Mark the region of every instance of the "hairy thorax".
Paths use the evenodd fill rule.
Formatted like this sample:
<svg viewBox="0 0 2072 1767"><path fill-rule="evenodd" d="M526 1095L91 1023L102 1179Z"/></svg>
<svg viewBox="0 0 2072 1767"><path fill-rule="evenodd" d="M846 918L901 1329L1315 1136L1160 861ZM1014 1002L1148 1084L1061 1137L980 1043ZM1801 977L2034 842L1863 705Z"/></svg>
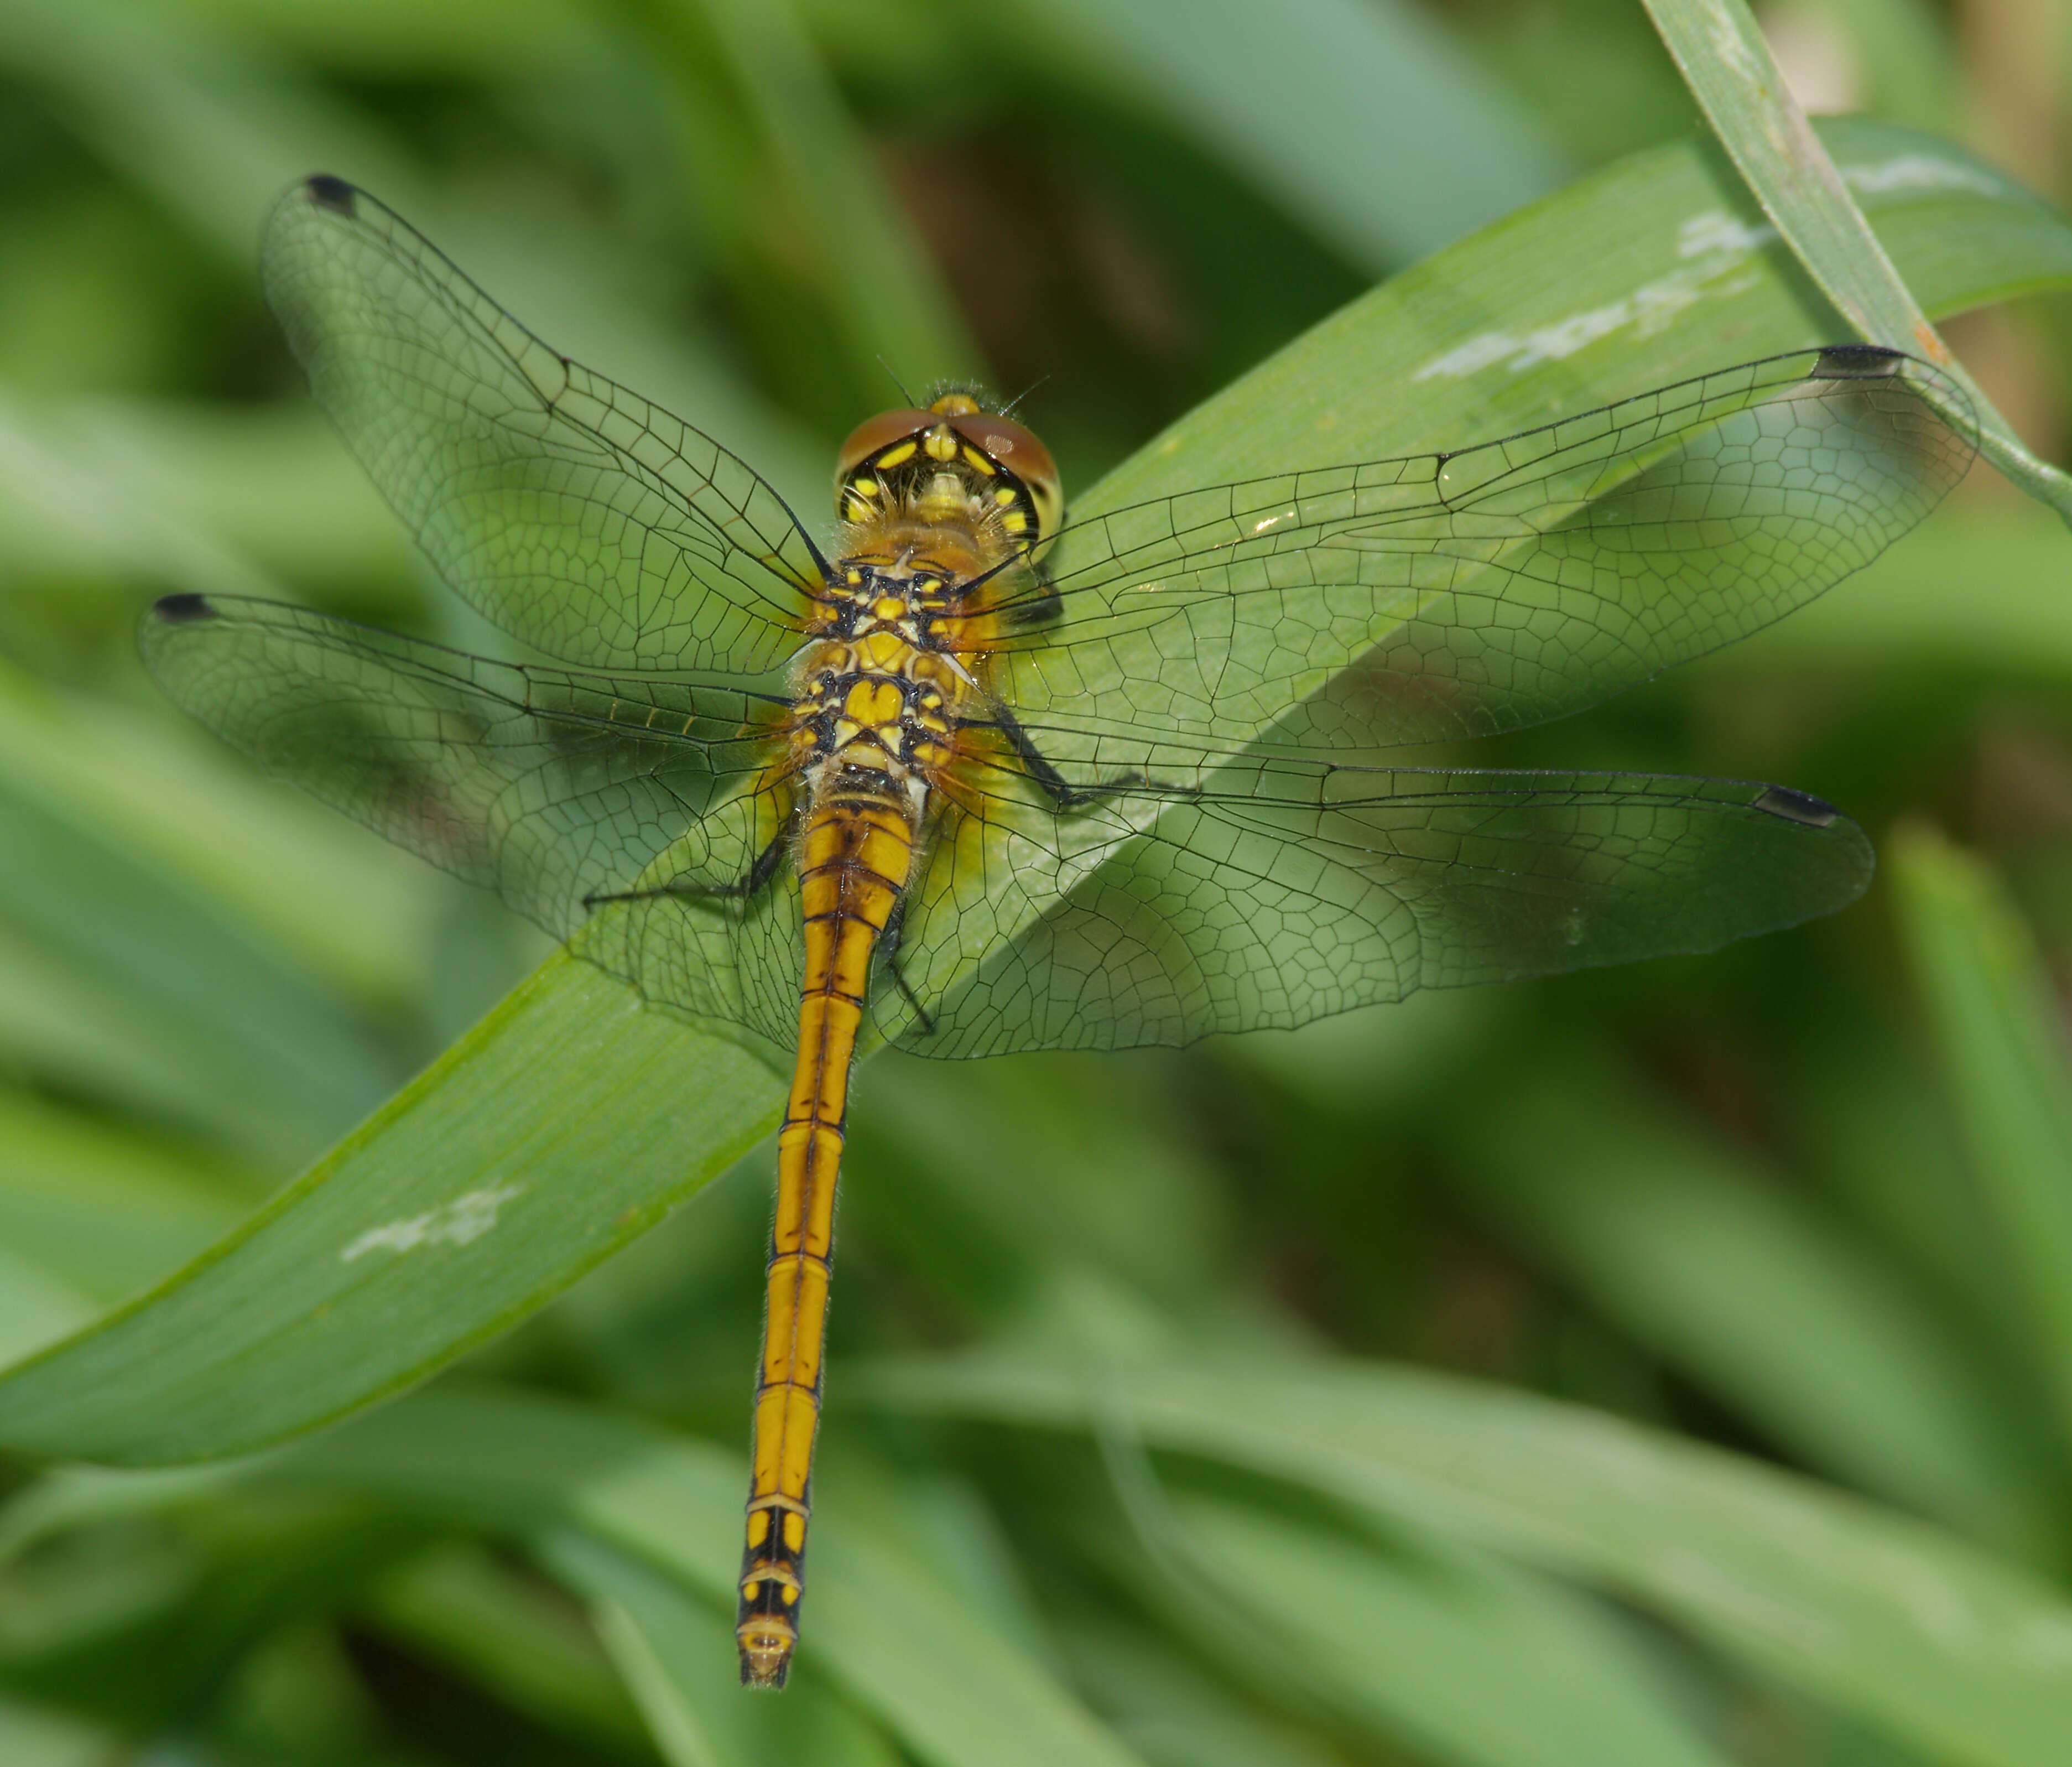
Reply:
<svg viewBox="0 0 2072 1767"><path fill-rule="evenodd" d="M943 473L928 496L900 500L894 507L843 525L829 584L793 665L793 759L808 801L897 804L917 831L958 757L960 731L988 721L987 665L994 604L1029 581L1030 568L988 499L969 492L954 472Z"/></svg>

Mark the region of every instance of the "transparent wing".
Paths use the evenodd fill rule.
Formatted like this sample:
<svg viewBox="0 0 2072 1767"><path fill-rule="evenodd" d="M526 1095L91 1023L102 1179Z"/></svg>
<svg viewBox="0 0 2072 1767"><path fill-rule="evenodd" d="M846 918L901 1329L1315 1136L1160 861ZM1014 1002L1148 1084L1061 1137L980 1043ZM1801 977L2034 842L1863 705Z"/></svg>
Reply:
<svg viewBox="0 0 2072 1767"><path fill-rule="evenodd" d="M1864 888L1873 863L1861 832L1823 804L1777 787L1682 777L1371 768L1166 746L1161 781L1061 813L1011 760L967 768L909 898L897 962L905 990L880 977L874 992L883 1028L916 1052L943 1056L1187 1042L1210 1032L1284 1026L1412 992L1712 948L1842 907ZM145 660L173 699L265 768L507 901L655 1000L784 1040L793 1029L803 957L796 889L781 864L759 888L733 895L784 833L789 813L769 702L735 686L504 665L279 603L181 595L158 603L143 624ZM911 1019L906 990L926 1008L926 1028Z"/></svg>
<svg viewBox="0 0 2072 1767"><path fill-rule="evenodd" d="M898 966L931 1023L917 1022L897 989L878 987L879 1023L904 1048L935 1056L1185 1043L1214 1032L1289 1027L1356 1007L1399 1000L1417 990L1498 981L1714 948L1840 908L1862 892L1875 867L1871 846L1856 826L1815 798L1758 783L1647 775L1374 769L1268 758L1201 755L1194 777L1157 794L1120 793L1063 818L1043 811L1005 768L951 822L911 900Z"/></svg>
<svg viewBox="0 0 2072 1767"><path fill-rule="evenodd" d="M793 1032L802 960L796 896L783 879L744 899L713 893L741 883L782 829L788 805L767 778L778 740L759 727L772 708L742 689L648 678L627 679L499 663L278 603L187 595L163 599L145 617L140 636L146 665L171 698L237 749L395 842L479 885L656 999L784 1040Z"/></svg>
<svg viewBox="0 0 2072 1767"><path fill-rule="evenodd" d="M262 249L266 293L320 402L447 585L499 626L543 653L589 669L652 667L761 673L780 663L796 645L802 597L820 586L825 570L815 546L776 492L746 464L702 433L554 352L501 310L431 245L376 200L333 178L314 178L284 195L269 220Z"/></svg>
<svg viewBox="0 0 2072 1767"><path fill-rule="evenodd" d="M1082 757L1096 737L1126 763L1128 744L1168 733L1186 739L1346 752L1494 733L1564 715L1759 628L1818 595L1922 520L1971 463L1975 438L1944 422L1920 394L1924 385L1963 410L1963 394L1932 368L1891 351L1851 346L1775 358L1699 377L1483 447L1219 486L1125 509L1067 529L1059 539L1051 576L1063 621L1011 637L998 670L1002 698L1025 720L1049 724L1059 760Z"/></svg>

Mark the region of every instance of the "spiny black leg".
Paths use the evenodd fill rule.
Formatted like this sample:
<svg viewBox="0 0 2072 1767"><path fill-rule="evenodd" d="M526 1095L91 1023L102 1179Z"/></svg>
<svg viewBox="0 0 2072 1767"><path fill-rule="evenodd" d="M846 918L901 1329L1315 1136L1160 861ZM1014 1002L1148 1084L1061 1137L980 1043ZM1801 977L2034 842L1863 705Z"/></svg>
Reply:
<svg viewBox="0 0 2072 1767"><path fill-rule="evenodd" d="M924 1036L934 1035L935 1022L906 981L895 959L902 940L907 898L903 893L898 900L879 940L879 954L883 964L915 1013Z"/></svg>
<svg viewBox="0 0 2072 1767"><path fill-rule="evenodd" d="M1005 736L1031 777L1063 809L1075 809L1120 793L1145 790L1176 797L1197 796L1198 788L1157 781L1143 774L1133 772L1083 787L1072 786L1042 753L1003 703L992 702L993 721Z"/></svg>
<svg viewBox="0 0 2072 1767"><path fill-rule="evenodd" d="M788 826L758 855L746 874L733 883L713 884L674 882L653 889L626 892L602 892L584 897L582 904L587 910L608 902L657 899L672 896L697 899L747 899L758 894L770 884L781 865L791 835Z"/></svg>

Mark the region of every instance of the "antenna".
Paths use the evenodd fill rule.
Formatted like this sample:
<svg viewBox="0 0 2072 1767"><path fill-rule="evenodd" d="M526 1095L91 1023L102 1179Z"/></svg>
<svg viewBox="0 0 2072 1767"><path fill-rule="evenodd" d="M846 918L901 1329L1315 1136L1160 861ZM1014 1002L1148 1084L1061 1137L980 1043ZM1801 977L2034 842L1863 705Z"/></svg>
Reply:
<svg viewBox="0 0 2072 1767"><path fill-rule="evenodd" d="M1011 417L1018 406L1052 377L1046 373L1011 400L1007 402L999 408L997 414L1005 417Z"/></svg>
<svg viewBox="0 0 2072 1767"><path fill-rule="evenodd" d="M882 353L877 353L876 359L884 369L909 408L919 408L919 402L901 381L888 360Z"/></svg>

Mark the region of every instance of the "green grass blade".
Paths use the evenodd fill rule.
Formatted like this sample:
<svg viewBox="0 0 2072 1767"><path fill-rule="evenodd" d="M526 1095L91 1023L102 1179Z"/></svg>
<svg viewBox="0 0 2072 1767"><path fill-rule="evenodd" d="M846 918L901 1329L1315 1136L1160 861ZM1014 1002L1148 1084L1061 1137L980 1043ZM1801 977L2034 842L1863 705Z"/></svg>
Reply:
<svg viewBox="0 0 2072 1767"><path fill-rule="evenodd" d="M1076 0L1054 10L1070 19L1080 54L1089 43L1102 46L1158 106L1357 263L1379 273L1420 257L1555 187L1564 173L1559 154L1462 51L1413 7L1331 0L1290 0L1267 10L1234 0L1145 0L1120 8ZM1408 175L1375 175L1378 167L1416 167Z"/></svg>
<svg viewBox="0 0 2072 1767"><path fill-rule="evenodd" d="M1903 827L1890 844L1889 868L1915 980L1977 1184L1999 1229L2000 1247L2031 1319L2036 1352L2058 1397L2062 1427L2072 1432L2072 1061L2058 1006L2027 927L1991 870L1923 826Z"/></svg>
<svg viewBox="0 0 2072 1767"><path fill-rule="evenodd" d="M1386 1743L1409 1745L1420 1758L1482 1767L1725 1767L1725 1761L1690 1728L1630 1640L1585 1598L1470 1551L1394 1541L1389 1551L1247 1505L1182 1495L1171 1503L1169 1553L1191 1573L1164 1603L1182 1634L1215 1628L1218 1609L1231 1605L1244 1617L1224 1651L1235 1673L1248 1658L1254 1672L1302 1689Z"/></svg>
<svg viewBox="0 0 2072 1767"><path fill-rule="evenodd" d="M147 1301L0 1382L0 1441L51 1454L142 1461L240 1452L321 1423L419 1378L536 1306L726 1163L775 1118L778 1080L738 1048L639 1011L625 992L578 965L557 960L251 1227ZM1704 367L1819 340L1826 321L1783 248L1765 237L1725 166L1688 144L1637 156L1489 229L1358 301L1179 423L1086 497L1088 509L1308 459L1357 458L1504 432ZM2072 276L2072 233L2041 205L1952 150L1906 131L1859 125L1836 132L1900 259L1938 307ZM494 1234L436 1248L437 1277L419 1258L339 1262L339 1250L368 1232L452 1210L463 1198L522 1184ZM1900 163L1950 167L1952 179L1881 187L1878 168ZM1942 242L1955 216L1970 227L1961 254Z"/></svg>
<svg viewBox="0 0 2072 1767"><path fill-rule="evenodd" d="M1112 1368L1091 1386L1076 1371L992 1354L893 1366L870 1382L872 1396L895 1411L986 1418L1023 1426L1100 1429L1122 1419L1146 1444L1227 1460L1591 1581L1654 1612L1935 1759L1968 1767L2056 1767L2072 1728L2072 1605L2037 1577L1939 1532L1770 1467L1580 1409L1454 1378L1375 1366L1305 1364Z"/></svg>
<svg viewBox="0 0 2072 1767"><path fill-rule="evenodd" d="M1452 1125L1470 1194L1491 1218L1648 1350L1693 1379L1811 1466L2010 1546L2039 1547L2052 1531L2041 1480L1983 1366L1948 1331L1931 1304L1840 1221L1827 1221L1727 1144L1679 1118L1614 1069L1556 1057L1514 1076L1500 1103Z"/></svg>
<svg viewBox="0 0 2072 1767"><path fill-rule="evenodd" d="M2017 484L2072 521L2072 479L2031 454L1937 336L1918 299L1854 200L1848 184L1788 87L1744 0L1648 0L1649 14L1708 122L1778 230L1848 325L1862 338L1922 355L1959 376L1976 406L1986 456Z"/></svg>
<svg viewBox="0 0 2072 1767"><path fill-rule="evenodd" d="M438 1388L290 1451L270 1464L267 1477L357 1493L466 1523L548 1538L571 1526L661 1572L722 1613L732 1613L746 1468L742 1456L570 1402L493 1390ZM849 1501L843 1479L824 1466L817 1476L809 1604L801 1662L882 1724L914 1755L939 1767L1131 1767L1136 1757L896 1533Z"/></svg>
<svg viewBox="0 0 2072 1767"><path fill-rule="evenodd" d="M671 1767L758 1767L777 1761L801 1767L897 1767L901 1757L884 1738L808 1668L794 1674L781 1700L744 1695L740 1687L731 1622L718 1608L693 1599L677 1584L649 1566L571 1529L548 1534L536 1548L545 1567L591 1604L600 1635L644 1713L653 1741Z"/></svg>
<svg viewBox="0 0 2072 1767"><path fill-rule="evenodd" d="M455 1544L441 1547L397 1568L356 1603L356 1618L462 1676L545 1728L578 1742L600 1743L622 1750L639 1749L646 1732L606 1654L555 1590L480 1548Z"/></svg>

